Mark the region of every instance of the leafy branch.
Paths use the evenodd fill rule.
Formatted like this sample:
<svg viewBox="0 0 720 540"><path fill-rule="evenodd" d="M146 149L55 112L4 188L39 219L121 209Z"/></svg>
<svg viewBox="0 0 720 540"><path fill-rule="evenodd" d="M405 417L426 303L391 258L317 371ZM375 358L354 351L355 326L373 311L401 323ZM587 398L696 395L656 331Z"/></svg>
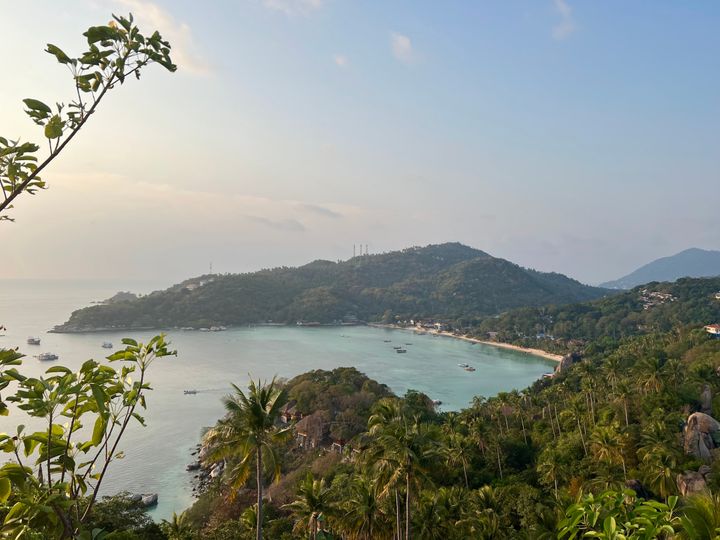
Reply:
<svg viewBox="0 0 720 540"><path fill-rule="evenodd" d="M73 77L76 99L66 104L57 102L54 109L43 102L33 98L24 98L25 112L37 125L41 126L48 146L48 155L42 162L38 162L39 144L0 137L0 220L13 220L7 213L13 206L13 201L23 193L32 194L47 187L39 175L63 150L91 117L109 90L123 84L128 77L140 78L141 70L146 66L156 62L172 73L177 69L170 57L170 45L156 30L149 38L141 34L131 14L126 18L113 15L114 20L105 26L92 26L84 33L89 47L80 57L72 58L54 44L48 44L46 51L67 67Z"/></svg>

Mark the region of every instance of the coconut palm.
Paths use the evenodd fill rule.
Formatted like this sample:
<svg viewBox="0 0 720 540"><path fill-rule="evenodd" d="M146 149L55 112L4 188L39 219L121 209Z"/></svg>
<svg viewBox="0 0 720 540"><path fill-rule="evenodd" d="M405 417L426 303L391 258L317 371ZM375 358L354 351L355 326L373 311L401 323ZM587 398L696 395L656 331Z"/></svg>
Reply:
<svg viewBox="0 0 720 540"><path fill-rule="evenodd" d="M174 512L171 521L168 521L163 519L160 525L161 530L169 540L191 540L194 536L194 530L186 518L185 512L183 512L179 515Z"/></svg>
<svg viewBox="0 0 720 540"><path fill-rule="evenodd" d="M333 513L330 490L326 485L324 479L316 480L309 471L306 476L301 482L298 488L298 498L294 501L283 506L292 512L296 519L294 530L296 534L304 530L309 531L309 537L313 540L317 537L320 516L327 516Z"/></svg>
<svg viewBox="0 0 720 540"><path fill-rule="evenodd" d="M263 472L268 469L272 474L274 481L280 478L280 465L277 453L278 446L290 433L289 428L279 429L276 425L282 407L287 401L286 392L278 387L274 378L270 383L250 381L247 394L233 384L234 394L223 399L227 414L206 436L206 442L210 450L210 459L218 461L224 459L237 461L233 468L227 473L232 486L236 488L243 486L251 475L253 460L255 465L257 494L256 539L262 540L263 510L262 506L263 488Z"/></svg>
<svg viewBox="0 0 720 540"><path fill-rule="evenodd" d="M391 511L389 515L383 506L381 498L382 487L379 481L363 473L352 478L342 496L343 503L338 512L338 523L341 530L349 540L371 540L391 537L393 527L391 519Z"/></svg>
<svg viewBox="0 0 720 540"><path fill-rule="evenodd" d="M395 400L383 400L378 409L369 419L370 434L374 436L373 444L368 452L369 463L374 463L380 475L385 481L384 496L392 489L397 491L404 479L405 497L405 539L410 539L410 526L411 516L410 503L413 489L419 487L419 481L426 475L425 463L428 458L436 453L438 448L438 435L434 427L420 422L418 418L407 418L399 405L390 403Z"/></svg>
<svg viewBox="0 0 720 540"><path fill-rule="evenodd" d="M621 462L624 478L627 479L627 474L623 448L626 439L625 435L619 432L616 424L606 426L597 426L590 436L590 445L595 458L605 463L610 467Z"/></svg>
<svg viewBox="0 0 720 540"><path fill-rule="evenodd" d="M691 540L715 540L720 534L720 495L712 494L704 494L700 495L695 495L685 500L685 505L682 509L682 515L681 520L683 532L682 537Z"/></svg>

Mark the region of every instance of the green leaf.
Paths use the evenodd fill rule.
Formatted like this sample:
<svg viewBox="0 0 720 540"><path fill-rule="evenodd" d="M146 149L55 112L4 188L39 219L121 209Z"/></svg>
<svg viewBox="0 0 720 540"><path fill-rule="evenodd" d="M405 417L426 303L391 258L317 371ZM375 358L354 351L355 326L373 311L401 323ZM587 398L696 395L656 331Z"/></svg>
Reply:
<svg viewBox="0 0 720 540"><path fill-rule="evenodd" d="M6 502L11 494L11 481L7 478L2 478L0 481L0 502Z"/></svg>
<svg viewBox="0 0 720 540"><path fill-rule="evenodd" d="M50 139L54 139L58 138L62 136L65 123L62 120L59 115L53 115L50 119L45 126L44 133L46 138Z"/></svg>
<svg viewBox="0 0 720 540"><path fill-rule="evenodd" d="M102 416L98 416L95 423L91 440L94 446L98 446L102 441L105 432L106 424L105 420Z"/></svg>
<svg viewBox="0 0 720 540"><path fill-rule="evenodd" d="M51 109L47 105L40 101L35 99L27 98L22 101L29 109L34 111L38 111L49 114L51 113Z"/></svg>
<svg viewBox="0 0 720 540"><path fill-rule="evenodd" d="M56 46L52 44L47 44L46 52L55 56L59 62L63 64L67 64L71 62L71 60L61 49Z"/></svg>

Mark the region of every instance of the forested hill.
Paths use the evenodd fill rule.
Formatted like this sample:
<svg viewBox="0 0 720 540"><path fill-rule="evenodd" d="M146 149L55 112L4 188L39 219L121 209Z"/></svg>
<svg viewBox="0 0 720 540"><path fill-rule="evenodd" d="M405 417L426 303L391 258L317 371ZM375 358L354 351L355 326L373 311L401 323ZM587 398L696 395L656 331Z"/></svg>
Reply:
<svg viewBox="0 0 720 540"><path fill-rule="evenodd" d="M315 321L323 323L355 318L367 321L394 321L396 317L403 319L429 317L470 319L498 313L515 307L580 302L606 295L606 290L587 286L560 274L533 271L455 242L374 255L359 256L339 263L319 260L297 268L284 267L244 274L202 276L143 297L93 306L74 312L69 321L55 328L62 333L115 328L120 329L225 326L271 321L285 323L300 321Z"/></svg>
<svg viewBox="0 0 720 540"><path fill-rule="evenodd" d="M511 310L496 318L487 318L473 330L479 335L486 336L488 332L498 332L497 340L562 352L578 348L577 346L596 340L610 339L615 341L634 335L665 332L686 325L703 325L720 323L720 277L714 278L685 278L672 282L653 282L625 292L590 302L537 308L531 307Z"/></svg>

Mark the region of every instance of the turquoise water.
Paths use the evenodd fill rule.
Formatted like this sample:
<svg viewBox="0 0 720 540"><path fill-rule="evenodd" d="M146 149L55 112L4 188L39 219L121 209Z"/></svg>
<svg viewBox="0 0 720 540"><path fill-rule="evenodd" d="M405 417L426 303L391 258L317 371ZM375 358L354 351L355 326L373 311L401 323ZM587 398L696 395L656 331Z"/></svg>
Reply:
<svg viewBox="0 0 720 540"><path fill-rule="evenodd" d="M147 427L134 426L122 444L126 458L112 465L104 484L108 491L154 492L159 494L159 504L153 511L154 518L161 519L192 504L191 475L184 470L203 427L210 426L223 412L220 398L228 391L231 381L243 388L250 378L291 377L309 370L353 366L400 394L415 388L443 402L442 410L455 410L467 406L475 395L491 396L501 391L524 388L555 366L553 362L525 354L448 338L414 334L406 331L359 327L300 328L295 327L256 327L231 329L221 332L168 331L169 338L179 356L160 360L152 368L149 379L155 389L148 395ZM118 344L127 333L67 334L45 334L54 324L65 321L72 310L125 289L150 291L154 284L127 284L123 287L109 282L38 282L0 281L0 324L6 326L5 336L0 338L0 347L19 346L28 356L47 351L60 355L59 363L74 368L89 358L100 359L108 353L99 346L104 340ZM25 374L39 375L49 365L29 356L23 367ZM19 422L17 414L0 420L0 430L7 431ZM43 343L38 347L24 345L29 335L40 336ZM406 344L407 354L396 354L392 346ZM471 363L478 371L465 372L458 363ZM133 332L132 337L146 340L152 332ZM183 389L198 389L197 395L183 395Z"/></svg>

